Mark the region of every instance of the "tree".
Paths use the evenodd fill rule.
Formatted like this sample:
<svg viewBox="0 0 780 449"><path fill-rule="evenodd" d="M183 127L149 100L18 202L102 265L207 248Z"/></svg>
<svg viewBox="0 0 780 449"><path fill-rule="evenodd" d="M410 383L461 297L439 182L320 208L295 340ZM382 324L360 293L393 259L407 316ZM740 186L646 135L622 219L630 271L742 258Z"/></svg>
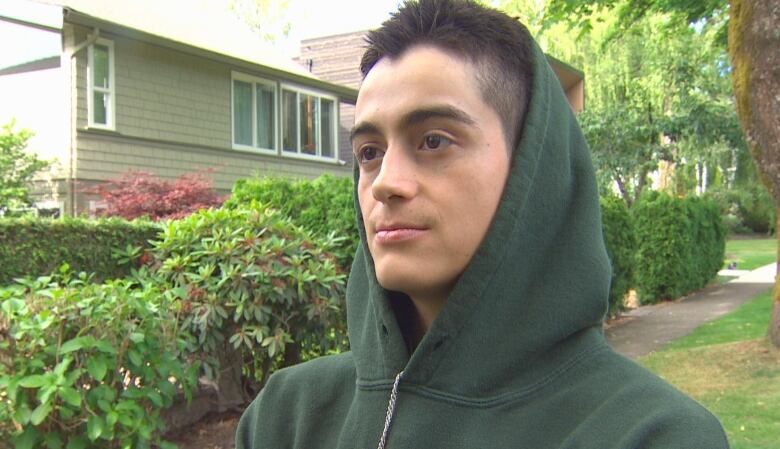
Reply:
<svg viewBox="0 0 780 449"><path fill-rule="evenodd" d="M775 0L727 0L705 0L696 2L688 0L628 0L621 2L614 0L553 0L547 11L547 17L551 22L568 21L573 24L589 26L587 18L600 8L616 9L620 18L617 33L630 28L640 19L652 13L668 13L682 16L690 23L701 24L714 23L724 30L727 21L729 55L733 71L732 78L738 115L748 147L754 159L762 180L772 195L777 209L780 205L780 98L777 94L780 90L780 37L777 32L780 28L780 8ZM768 333L770 340L776 347L780 347L780 277L777 277L771 318ZM778 263L780 268L780 232L778 236ZM724 19L728 10L728 20Z"/></svg>
<svg viewBox="0 0 780 449"><path fill-rule="evenodd" d="M290 4L290 0L277 0L273 1L265 0L228 0L228 7L265 40L273 43L277 38L288 35L290 30L291 24L289 19L286 14Z"/></svg>
<svg viewBox="0 0 780 449"><path fill-rule="evenodd" d="M25 152L29 140L33 134L30 130L23 129L17 132L13 130L16 122L12 121L4 125L0 134L0 215L10 209L28 206L32 203L29 194L30 182L36 173L49 167L49 162L38 159L37 155Z"/></svg>
<svg viewBox="0 0 780 449"><path fill-rule="evenodd" d="M142 217L146 217L152 220L179 219L187 216L198 210L221 206L226 197L218 195L212 186L212 180L202 172L184 174L172 182L161 179L149 172L139 171L128 171L116 179L82 190L83 193L98 195L106 208L97 213L102 216L116 216L130 220Z"/></svg>

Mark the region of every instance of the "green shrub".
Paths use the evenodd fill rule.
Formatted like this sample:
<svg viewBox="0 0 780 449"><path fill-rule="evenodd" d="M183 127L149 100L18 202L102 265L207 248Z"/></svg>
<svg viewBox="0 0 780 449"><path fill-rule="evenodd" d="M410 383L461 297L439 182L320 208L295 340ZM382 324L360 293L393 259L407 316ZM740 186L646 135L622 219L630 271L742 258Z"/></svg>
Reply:
<svg viewBox="0 0 780 449"><path fill-rule="evenodd" d="M168 448L158 435L163 426L159 410L170 405L177 393L189 394L197 384L198 365L183 356L193 345L193 339L179 328L181 305L172 292L153 285L142 286L127 280L114 280L102 285L91 283L85 273L71 279L66 267L61 276L43 277L0 289L0 390L0 441L13 442L16 448L95 448L148 447L149 441Z"/></svg>
<svg viewBox="0 0 780 449"><path fill-rule="evenodd" d="M121 219L110 219L90 220L79 218L50 219L44 218L6 218L0 220L0 285L8 285L14 278L27 276L35 277L51 273L64 263L68 264L73 271L93 273L96 280L119 278L128 274L128 267L122 267L114 259L112 254L116 249L131 246L150 247L148 240L153 239L159 231L159 226L150 222L140 221L129 222Z"/></svg>
<svg viewBox="0 0 780 449"><path fill-rule="evenodd" d="M0 290L0 393L0 418L0 441L14 441L17 447L64 447L63 442L82 448L149 447L149 443L167 447L160 437L165 423L161 413L180 395L190 395L197 387L200 370L218 387L220 401L231 391L246 394L245 388L263 384L272 369L346 347L346 322L344 316L344 276L327 250L334 242L315 238L278 212L253 203L239 209L201 210L182 220L165 222L161 233L144 258L138 259L139 247L125 250L125 262L141 263L128 278L95 285L85 273L75 279L51 277L23 281ZM224 373L239 373L237 381Z"/></svg>
<svg viewBox="0 0 780 449"><path fill-rule="evenodd" d="M308 357L343 348L346 344L346 324L344 318L344 275L326 249L334 245L333 241L318 240L275 210L253 203L238 209L216 209L200 211L182 220L168 222L153 250L153 267L162 281L181 292L185 300L185 308L192 311L182 324L191 330L204 350L210 354L218 353L220 343L226 340L236 349L243 348L252 380L263 380L272 364L293 364ZM204 361L215 368L217 360L212 358Z"/></svg>
<svg viewBox="0 0 780 449"><path fill-rule="evenodd" d="M642 303L652 303L661 300L675 299L703 287L715 276L722 265L725 248L725 230L717 204L710 200L696 197L680 198L654 192L643 197L632 210L638 241L638 247L635 273L639 298Z"/></svg>
<svg viewBox="0 0 780 449"><path fill-rule="evenodd" d="M625 308L623 300L626 294L634 285L634 265L637 246L636 237L632 220L624 201L614 196L601 197L601 206L604 237L612 267L612 273L609 300L609 316L615 316Z"/></svg>
<svg viewBox="0 0 780 449"><path fill-rule="evenodd" d="M770 194L763 185L757 184L730 189L714 189L707 192L707 197L717 202L729 230L733 233L745 233L750 232L770 234L775 231L775 211L774 202Z"/></svg>
<svg viewBox="0 0 780 449"><path fill-rule="evenodd" d="M283 178L255 178L236 181L231 196L225 203L224 207L237 208L254 201L258 201L280 211L298 225L321 237L332 234L341 239L332 250L342 268L349 269L359 241L359 236L356 224L356 214L353 201L353 181L349 178L341 178L325 174L312 181Z"/></svg>

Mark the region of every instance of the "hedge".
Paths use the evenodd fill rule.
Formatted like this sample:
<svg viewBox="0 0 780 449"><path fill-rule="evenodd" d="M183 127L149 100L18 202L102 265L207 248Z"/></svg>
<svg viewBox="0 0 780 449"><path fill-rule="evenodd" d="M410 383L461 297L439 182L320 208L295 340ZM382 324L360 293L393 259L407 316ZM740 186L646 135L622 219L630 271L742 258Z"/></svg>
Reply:
<svg viewBox="0 0 780 449"><path fill-rule="evenodd" d="M242 405L273 369L346 347L346 328L343 311L344 279L327 249L333 242L311 238L310 234L276 211L253 203L239 210L215 209L200 211L183 220L166 222L160 237L128 278L96 284L84 273L74 277L65 267L55 276L24 280L0 290L0 391L8 392L0 403L0 442L13 442L16 447L78 447L85 449L139 447L173 447L162 439L165 411L181 397L198 393L198 383L216 385L215 406Z"/></svg>
<svg viewBox="0 0 780 449"><path fill-rule="evenodd" d="M726 231L717 205L714 201L696 197L678 198L656 192L652 192L641 199L632 210L638 241L636 268L637 291L640 302L649 303L678 298L703 287L714 278L721 266L724 256Z"/></svg>
<svg viewBox="0 0 780 449"><path fill-rule="evenodd" d="M341 267L348 270L351 265L359 240L356 222L356 216L353 200L353 182L351 178L342 178L325 174L313 180L298 180L286 178L251 178L237 181L233 188L230 198L224 203L224 207L232 209L239 208L254 201L258 201L280 211L298 225L321 237L331 234L340 240L333 251Z"/></svg>
<svg viewBox="0 0 780 449"><path fill-rule="evenodd" d="M611 283L609 297L609 316L614 316L625 309L624 298L629 289L634 288L634 267L637 244L636 235L631 217L625 204L621 199L614 196L601 197L601 207L604 237L608 254L612 267Z"/></svg>
<svg viewBox="0 0 780 449"><path fill-rule="evenodd" d="M94 273L95 280L119 278L128 274L129 270L127 266L121 266L113 256L114 251L132 246L145 248L150 246L148 241L155 238L160 228L154 223L143 221L129 222L118 218L93 220L78 218L49 219L45 218L2 218L0 222L0 258L3 262L0 266L0 285L8 285L14 278L27 276L35 277L51 273L66 262L74 272Z"/></svg>

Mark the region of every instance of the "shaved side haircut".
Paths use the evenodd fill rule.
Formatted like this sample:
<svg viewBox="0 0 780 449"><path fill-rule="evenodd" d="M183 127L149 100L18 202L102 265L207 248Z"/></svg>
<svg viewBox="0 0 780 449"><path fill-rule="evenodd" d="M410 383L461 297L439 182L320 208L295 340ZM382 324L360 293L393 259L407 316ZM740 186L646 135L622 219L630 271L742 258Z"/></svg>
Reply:
<svg viewBox="0 0 780 449"><path fill-rule="evenodd" d="M379 28L370 32L366 37L367 47L361 61L360 68L363 79L380 59L386 57L394 60L412 47L427 45L458 56L473 64L476 70L476 77L483 100L495 110L501 121L507 146L511 152L517 145L530 96L530 88L533 75L531 57L531 36L527 29L519 22L498 11L481 5L471 0L409 0Z"/></svg>

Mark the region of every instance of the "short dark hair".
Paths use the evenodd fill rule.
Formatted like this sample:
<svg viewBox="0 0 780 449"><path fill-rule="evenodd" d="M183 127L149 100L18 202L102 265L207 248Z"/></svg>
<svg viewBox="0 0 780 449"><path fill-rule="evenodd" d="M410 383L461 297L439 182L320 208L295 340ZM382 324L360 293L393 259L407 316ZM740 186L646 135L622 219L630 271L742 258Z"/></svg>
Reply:
<svg viewBox="0 0 780 449"><path fill-rule="evenodd" d="M471 0L407 0L404 5L377 29L369 32L366 38L367 48L361 60L360 68L363 79L382 57L396 58L412 47L419 45L427 45L454 53L472 63L476 69L476 76L484 101L496 111L501 121L506 141L510 151L517 145L529 99L533 68L531 57L532 38L525 26L501 12L481 5Z"/></svg>

